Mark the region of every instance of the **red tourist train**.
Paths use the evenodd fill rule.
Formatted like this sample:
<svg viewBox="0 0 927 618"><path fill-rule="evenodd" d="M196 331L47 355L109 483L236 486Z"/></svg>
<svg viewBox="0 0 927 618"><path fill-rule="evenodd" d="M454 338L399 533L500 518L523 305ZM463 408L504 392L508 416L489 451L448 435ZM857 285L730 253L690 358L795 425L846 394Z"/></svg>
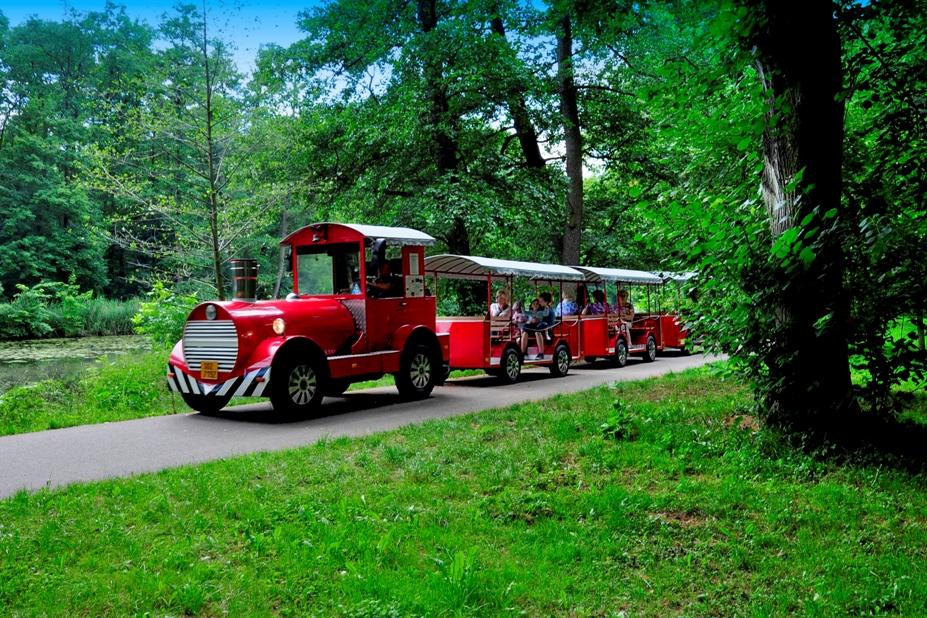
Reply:
<svg viewBox="0 0 927 618"><path fill-rule="evenodd" d="M256 263L252 260L235 260L235 300L201 303L189 314L182 338L170 355L167 377L169 389L179 393L192 409L212 413L224 407L232 397L269 397L276 412L306 415L326 396L340 396L351 383L393 374L400 394L410 399L427 397L454 369L482 369L506 382L516 382L523 366L546 366L554 376L565 376L574 360L604 358L621 367L634 353L651 362L663 348L686 346L686 332L675 315L649 309L650 291L664 285L662 277L641 271L552 265L453 255L424 257L425 247L435 245L435 238L413 229L323 222L302 228L280 242L288 251L287 263L293 272L293 291L285 300L259 301L255 299ZM604 304L600 314L583 315L575 303L533 335L510 314L493 317L490 305L494 283L511 292L517 278L538 293L542 286L563 295L591 293L602 299L614 283L617 302ZM436 317L436 296L425 285L432 277L436 294L442 278L486 281L488 301L485 316ZM621 299L629 286L647 291L648 310L634 313ZM387 248L398 258L387 259Z"/></svg>

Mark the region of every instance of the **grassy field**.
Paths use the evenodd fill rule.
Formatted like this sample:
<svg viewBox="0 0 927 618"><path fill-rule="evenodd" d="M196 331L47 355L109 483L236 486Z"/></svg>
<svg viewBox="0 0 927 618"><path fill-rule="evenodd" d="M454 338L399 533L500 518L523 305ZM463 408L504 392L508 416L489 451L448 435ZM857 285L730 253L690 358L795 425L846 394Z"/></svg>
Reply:
<svg viewBox="0 0 927 618"><path fill-rule="evenodd" d="M88 369L60 379L51 379L13 388L0 394L0 436L163 415L190 412L179 394L171 394L167 389L165 374L169 352L163 349L122 355L115 359L103 359ZM379 380L352 384L349 390L382 386L391 386L395 383L391 375ZM237 398L230 405L267 401L267 398ZM470 371L454 371L452 377L483 373Z"/></svg>
<svg viewBox="0 0 927 618"><path fill-rule="evenodd" d="M338 439L287 452L262 454L124 479L14 496L0 503L0 616L335 616L358 617L443 616L773 616L922 615L927 604L927 488L926 478L875 466L827 464L781 447L743 413L750 397L743 388L702 371L614 386L412 427L359 439Z"/></svg>

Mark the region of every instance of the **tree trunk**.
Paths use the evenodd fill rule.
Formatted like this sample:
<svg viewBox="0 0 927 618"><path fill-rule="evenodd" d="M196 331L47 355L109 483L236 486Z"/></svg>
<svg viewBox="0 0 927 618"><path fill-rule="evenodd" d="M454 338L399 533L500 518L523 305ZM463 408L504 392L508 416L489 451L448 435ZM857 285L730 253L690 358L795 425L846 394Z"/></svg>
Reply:
<svg viewBox="0 0 927 618"><path fill-rule="evenodd" d="M434 58L426 53L424 67L431 106L428 122L434 135L437 152L436 160L439 170L442 175L456 170L458 166L456 142L445 126L445 121L453 120L448 118L449 106L445 89L442 83L442 74L440 64L434 61ZM437 25L437 19L436 0L417 0L417 17L422 31L428 35ZM450 126L457 124L451 121Z"/></svg>
<svg viewBox="0 0 927 618"><path fill-rule="evenodd" d="M537 133L531 121L525 99L521 90L515 85L512 92L507 94L507 102L512 117L515 130L525 161L525 166L531 168L545 168L545 162L540 150L537 137ZM493 33L506 39L504 24L500 17L495 17L490 22Z"/></svg>
<svg viewBox="0 0 927 618"><path fill-rule="evenodd" d="M278 272L277 277L272 296L273 299L278 299L283 277L286 270L286 255L287 249L281 246L279 251ZM288 224L287 220L289 201L289 195L287 195L282 213L281 231L280 236L281 240L287 236L287 228Z"/></svg>
<svg viewBox="0 0 927 618"><path fill-rule="evenodd" d="M579 125L577 95L573 74L573 60L571 22L569 15L561 18L557 41L558 76L561 114L563 121L566 156L566 169L568 180L568 188L566 198L566 220L564 230L561 263L567 265L579 264L583 218L582 138Z"/></svg>
<svg viewBox="0 0 927 618"><path fill-rule="evenodd" d="M791 229L803 234L801 223L806 216L836 208L840 220L842 174L843 122L841 45L834 16L835 5L827 0L766 0L762 5L766 22L756 41L760 54L757 68L768 100L764 138L765 167L762 177L763 195L774 241ZM786 269L781 263L776 266L773 292L776 326L766 360L771 385L766 400L769 422L794 429L831 431L839 429L840 416L857 409L851 387L846 326L849 304L843 292L844 256L840 241L834 234L810 238L800 236L805 247L816 242L814 259L805 267ZM831 315L824 330L817 332L816 324ZM795 191L789 186L802 171L802 180ZM771 121L776 114L780 115L775 127Z"/></svg>
<svg viewBox="0 0 927 618"><path fill-rule="evenodd" d="M203 34L203 44L202 48L205 72L206 122L206 151L208 170L208 181L209 185L207 198L208 214L212 244L212 255L217 294L217 300L225 301L224 279L222 271L222 261L218 233L219 196L218 179L217 151L213 133L215 119L212 99L213 91L213 85L209 59L205 3L204 5Z"/></svg>
<svg viewBox="0 0 927 618"><path fill-rule="evenodd" d="M431 104L431 109L428 120L429 129L433 132L435 144L435 161L439 174L443 176L456 172L459 165L457 144L453 129L457 124L457 119L450 116L449 104L443 83L441 65L435 61L434 56L426 54L424 65L424 71ZM449 252L463 255L470 255L470 243L469 234L464 217L459 214L454 217L447 241ZM435 0L417 0L417 17L420 27L426 35L437 27L438 17ZM452 176L451 182L455 181Z"/></svg>

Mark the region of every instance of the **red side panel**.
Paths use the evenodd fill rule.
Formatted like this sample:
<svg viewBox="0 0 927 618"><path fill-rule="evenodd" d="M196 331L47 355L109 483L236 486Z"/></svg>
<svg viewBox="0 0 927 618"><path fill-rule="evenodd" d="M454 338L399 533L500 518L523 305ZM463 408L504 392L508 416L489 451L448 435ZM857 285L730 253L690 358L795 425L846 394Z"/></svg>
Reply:
<svg viewBox="0 0 927 618"><path fill-rule="evenodd" d="M572 358L575 360L581 356L582 346L580 319L577 317L572 318L568 317L558 324L553 330L553 339L556 341L563 341L569 346ZM553 348L548 352L553 354Z"/></svg>
<svg viewBox="0 0 927 618"><path fill-rule="evenodd" d="M384 373L391 373L399 370L400 351L390 351L378 353L360 355L329 357L329 370L332 378L338 378L369 374Z"/></svg>
<svg viewBox="0 0 927 618"><path fill-rule="evenodd" d="M450 358L450 335L447 333L438 333L436 334L440 346L442 351L442 358L444 362L449 362Z"/></svg>
<svg viewBox="0 0 927 618"><path fill-rule="evenodd" d="M675 315L665 315L660 318L663 342L658 341L659 344L666 347L680 347L683 345L682 341L685 337L685 333L682 331L679 316Z"/></svg>
<svg viewBox="0 0 927 618"><path fill-rule="evenodd" d="M447 333L450 337L450 365L452 369L478 369L490 367L489 328L489 322L482 319L468 319L439 318L436 324L437 333Z"/></svg>
<svg viewBox="0 0 927 618"><path fill-rule="evenodd" d="M610 342L608 334L608 325L605 315L584 316L581 321L582 356L608 356Z"/></svg>

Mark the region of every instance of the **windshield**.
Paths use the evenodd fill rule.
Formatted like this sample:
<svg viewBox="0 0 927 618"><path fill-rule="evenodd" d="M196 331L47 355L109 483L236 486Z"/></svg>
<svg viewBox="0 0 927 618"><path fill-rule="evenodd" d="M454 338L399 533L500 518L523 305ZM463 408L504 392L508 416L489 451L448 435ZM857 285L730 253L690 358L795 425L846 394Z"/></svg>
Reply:
<svg viewBox="0 0 927 618"><path fill-rule="evenodd" d="M362 292L359 263L360 247L359 243L343 243L331 245L298 246L296 265L297 269L298 295L305 296L345 294L358 294Z"/></svg>

